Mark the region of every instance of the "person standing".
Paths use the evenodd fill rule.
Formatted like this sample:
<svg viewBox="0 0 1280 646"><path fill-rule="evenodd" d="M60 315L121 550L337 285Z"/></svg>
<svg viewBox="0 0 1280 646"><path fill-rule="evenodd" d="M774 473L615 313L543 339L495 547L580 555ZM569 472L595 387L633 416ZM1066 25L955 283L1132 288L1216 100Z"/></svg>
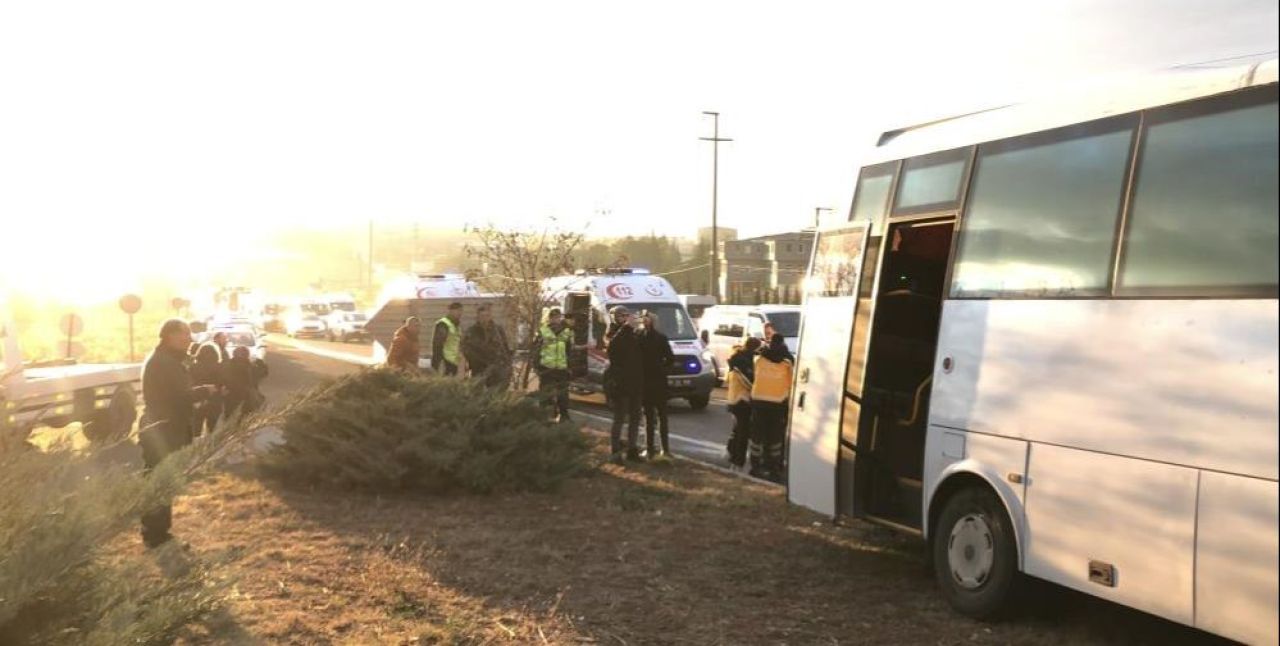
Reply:
<svg viewBox="0 0 1280 646"><path fill-rule="evenodd" d="M417 371L419 367L420 345L420 332L421 322L417 317L411 316L406 319L403 325L398 328L394 334L386 359L386 365L392 368L413 371Z"/></svg>
<svg viewBox="0 0 1280 646"><path fill-rule="evenodd" d="M727 446L731 467L740 470L745 467L747 451L751 437L752 410L751 391L754 380L754 359L762 344L758 338L750 337L741 345L736 347L728 362L729 371L726 381L728 408L734 419L733 429Z"/></svg>
<svg viewBox="0 0 1280 646"><path fill-rule="evenodd" d="M224 416L228 419L235 420L245 414L251 413L256 409L260 395L257 388L258 378L258 370L251 360L249 349L240 345L233 350L231 359L226 363L224 371L227 393L224 399Z"/></svg>
<svg viewBox="0 0 1280 646"><path fill-rule="evenodd" d="M568 366L568 352L573 340L573 330L566 324L561 309L553 308L548 312L547 321L540 329L532 348L536 361L535 367L539 378L539 386L545 401L554 404L558 421L566 421L569 417L569 402L568 389L570 378Z"/></svg>
<svg viewBox="0 0 1280 646"><path fill-rule="evenodd" d="M447 376L457 376L462 357L461 350L461 332L460 328L463 308L462 303L454 302L448 306L446 315L439 320L435 326L433 336L433 350L431 360L432 369Z"/></svg>
<svg viewBox="0 0 1280 646"><path fill-rule="evenodd" d="M159 344L145 360L142 371L142 384L145 406L140 425L139 442L146 472L151 472L166 456L192 443L193 405L208 396L217 386L195 386L184 363L191 338L190 326L179 319L170 319L161 326ZM141 517L141 532L144 543L148 548L155 548L171 539L171 507L167 503L144 512Z"/></svg>
<svg viewBox="0 0 1280 646"><path fill-rule="evenodd" d="M778 482L782 479L787 403L791 391L794 358L786 346L784 336L775 333L756 358L753 384L751 394L752 403L753 463L751 475Z"/></svg>
<svg viewBox="0 0 1280 646"><path fill-rule="evenodd" d="M193 426L193 434L196 438L205 433L212 433L216 428L224 409L225 364L220 360L221 353L215 341L201 345L197 352L190 373L195 385L210 387L208 396L196 407Z"/></svg>
<svg viewBox="0 0 1280 646"><path fill-rule="evenodd" d="M605 375L605 388L613 413L611 432L611 460L619 464L624 457L629 460L639 460L638 443L639 422L644 381L643 357L639 337L634 330L634 319L626 306L616 306L611 311L614 327L608 335L607 350L609 365ZM624 422L627 426L627 441L624 447L621 438L621 433Z"/></svg>
<svg viewBox="0 0 1280 646"><path fill-rule="evenodd" d="M469 368L472 378L482 379L487 386L494 388L504 388L510 383L511 354L506 335L502 328L493 322L490 304L480 304L476 310L477 321L467 330L462 339L462 354Z"/></svg>
<svg viewBox="0 0 1280 646"><path fill-rule="evenodd" d="M667 378L675 359L668 338L660 331L658 318L652 313L647 311L642 314L643 330L640 335L640 344L643 360L642 404L645 422L646 438L646 457L651 460L670 461ZM660 431L661 453L655 453L655 429Z"/></svg>
<svg viewBox="0 0 1280 646"><path fill-rule="evenodd" d="M228 337L227 332L219 331L212 336L212 342L218 353L218 358L220 363L228 362L232 357L227 349Z"/></svg>

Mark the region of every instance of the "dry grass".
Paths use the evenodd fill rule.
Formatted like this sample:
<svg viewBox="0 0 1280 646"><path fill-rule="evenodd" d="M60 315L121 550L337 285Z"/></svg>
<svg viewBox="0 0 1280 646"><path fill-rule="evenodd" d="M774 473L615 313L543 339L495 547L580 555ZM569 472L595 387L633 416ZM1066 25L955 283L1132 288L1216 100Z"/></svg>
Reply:
<svg viewBox="0 0 1280 646"><path fill-rule="evenodd" d="M599 466L558 493L479 497L384 497L299 491L245 474L226 473L198 485L175 507L175 530L200 555L240 554L219 573L238 582L222 616L188 630L184 643L332 643L709 644L994 643L1166 643L1204 636L1136 613L1059 593L1048 597L1052 616L988 626L958 617L939 601L913 541L865 524L838 528L786 503L779 490L746 482L686 463L667 466Z"/></svg>

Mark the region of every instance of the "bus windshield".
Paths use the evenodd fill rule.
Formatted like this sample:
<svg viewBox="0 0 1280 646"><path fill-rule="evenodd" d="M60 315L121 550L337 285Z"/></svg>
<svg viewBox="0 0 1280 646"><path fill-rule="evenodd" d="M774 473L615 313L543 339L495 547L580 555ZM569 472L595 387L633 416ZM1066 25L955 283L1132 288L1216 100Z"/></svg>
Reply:
<svg viewBox="0 0 1280 646"><path fill-rule="evenodd" d="M627 306L634 312L638 313L646 310L657 317L659 330L671 340L692 340L696 338L696 331L691 320L682 305L675 303L654 303L652 304L639 304L632 306Z"/></svg>

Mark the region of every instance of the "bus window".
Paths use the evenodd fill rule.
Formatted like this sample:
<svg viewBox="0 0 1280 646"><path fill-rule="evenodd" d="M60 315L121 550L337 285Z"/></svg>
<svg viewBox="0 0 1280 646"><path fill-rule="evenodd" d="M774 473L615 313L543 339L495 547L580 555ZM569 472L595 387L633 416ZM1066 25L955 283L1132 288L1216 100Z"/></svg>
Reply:
<svg viewBox="0 0 1280 646"><path fill-rule="evenodd" d="M1105 295L1108 290L1116 228L1137 116L1127 116L983 145L979 147L972 186L963 220L951 293L952 297L1035 297Z"/></svg>
<svg viewBox="0 0 1280 646"><path fill-rule="evenodd" d="M893 215L903 215L947 210L955 208L958 204L961 183L970 153L969 147L909 159L904 162L901 182L895 198Z"/></svg>
<svg viewBox="0 0 1280 646"><path fill-rule="evenodd" d="M858 286L854 283L858 276L859 265L865 231L861 228L853 230L824 233L819 236L818 247L814 259L810 277L806 282L810 296L822 297L840 297L853 295Z"/></svg>
<svg viewBox="0 0 1280 646"><path fill-rule="evenodd" d="M1277 284L1277 89L1273 86L1224 99L1211 99L1150 113L1124 239L1118 289L1122 293L1155 293L1187 296L1246 293L1275 296Z"/></svg>
<svg viewBox="0 0 1280 646"><path fill-rule="evenodd" d="M860 172L849 221L871 221L874 236L883 230L883 223L887 212L889 195L895 173L897 161L864 168Z"/></svg>

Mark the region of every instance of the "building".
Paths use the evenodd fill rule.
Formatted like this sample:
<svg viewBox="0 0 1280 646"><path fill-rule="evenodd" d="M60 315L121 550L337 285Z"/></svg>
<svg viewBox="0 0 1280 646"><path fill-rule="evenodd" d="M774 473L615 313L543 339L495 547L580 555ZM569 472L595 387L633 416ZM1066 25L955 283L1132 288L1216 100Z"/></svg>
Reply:
<svg viewBox="0 0 1280 646"><path fill-rule="evenodd" d="M803 282L810 258L815 234L810 230L769 235L739 240L735 238L722 243L720 257L720 289L724 302L733 304L800 303Z"/></svg>

